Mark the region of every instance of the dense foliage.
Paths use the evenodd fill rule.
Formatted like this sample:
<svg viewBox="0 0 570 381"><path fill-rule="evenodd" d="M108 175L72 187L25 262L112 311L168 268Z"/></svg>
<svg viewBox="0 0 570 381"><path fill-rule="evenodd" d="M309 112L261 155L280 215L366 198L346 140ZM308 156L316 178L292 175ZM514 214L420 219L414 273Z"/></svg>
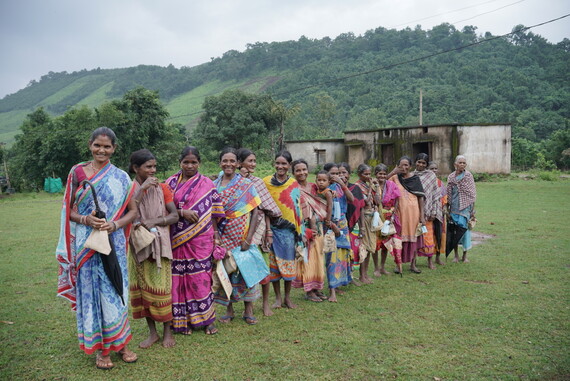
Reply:
<svg viewBox="0 0 570 381"><path fill-rule="evenodd" d="M377 28L358 36L346 32L334 38L310 39L303 36L296 41L248 43L244 52L231 50L205 64L190 68L160 67L143 65L127 69L97 70L70 73L50 73L19 92L0 100L0 112L44 106L46 111L57 114L92 94L94 89L105 89L106 99L113 99L138 86L156 90L165 102L209 84L232 80L236 87L260 77L272 78L271 85L258 90L288 108L298 106L297 112L288 116L285 126L285 139L340 137L344 130L418 124L419 90L423 89L423 123L511 123L513 127L513 166L523 168L537 165L569 167L568 142L570 111L570 39L553 44L519 24L508 37L495 38L490 33L478 34L476 27L468 26L458 31L453 25L445 23L426 31L419 27L400 30ZM49 96L57 91L65 93L51 104ZM211 120L206 110L200 133ZM262 130L255 127L252 138ZM222 94L223 88L213 95ZM211 100L204 103L207 108Z"/></svg>
<svg viewBox="0 0 570 381"><path fill-rule="evenodd" d="M185 143L184 137L180 126L165 123L168 114L160 102L156 92L139 88L126 93L122 99L106 103L94 110L84 106L70 109L61 116L52 118L42 107L28 115L21 128L23 133L16 137L16 142L10 151L10 174L13 185L19 189L40 189L45 177L59 177L65 179L70 169L74 164L89 159L88 142L92 131L103 124L111 128L118 134L117 148L112 163L127 170L130 153L141 148L148 148L157 156L159 169L164 170L173 162Z"/></svg>

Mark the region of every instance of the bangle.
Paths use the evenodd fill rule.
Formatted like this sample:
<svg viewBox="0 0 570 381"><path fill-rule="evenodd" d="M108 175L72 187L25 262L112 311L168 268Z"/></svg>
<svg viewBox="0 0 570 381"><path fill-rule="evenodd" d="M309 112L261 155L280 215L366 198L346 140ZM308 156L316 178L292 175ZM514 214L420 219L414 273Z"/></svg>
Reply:
<svg viewBox="0 0 570 381"><path fill-rule="evenodd" d="M114 221L112 221L112 222L114 226L114 230L112 231L117 231L118 229L117 223Z"/></svg>
<svg viewBox="0 0 570 381"><path fill-rule="evenodd" d="M250 245L252 244L248 242L247 239L242 240L248 245Z"/></svg>
<svg viewBox="0 0 570 381"><path fill-rule="evenodd" d="M80 218L80 219L79 223L85 225L86 225L86 221L87 215L82 215Z"/></svg>

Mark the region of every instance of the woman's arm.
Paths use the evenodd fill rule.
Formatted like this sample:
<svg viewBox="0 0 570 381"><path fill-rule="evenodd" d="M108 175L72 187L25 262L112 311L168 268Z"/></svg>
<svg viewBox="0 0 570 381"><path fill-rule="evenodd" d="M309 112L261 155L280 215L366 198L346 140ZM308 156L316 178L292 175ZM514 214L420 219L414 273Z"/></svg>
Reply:
<svg viewBox="0 0 570 381"><path fill-rule="evenodd" d="M420 214L420 221L423 225L425 223L424 210L424 197L418 197L419 210Z"/></svg>
<svg viewBox="0 0 570 381"><path fill-rule="evenodd" d="M243 251L248 250L251 244L251 243L259 222L260 213L264 213L257 207L251 212L249 230L247 236L244 240L242 240L241 246L241 250Z"/></svg>
<svg viewBox="0 0 570 381"><path fill-rule="evenodd" d="M348 187L341 181L339 184L347 198L347 201L351 203L354 201L354 196Z"/></svg>

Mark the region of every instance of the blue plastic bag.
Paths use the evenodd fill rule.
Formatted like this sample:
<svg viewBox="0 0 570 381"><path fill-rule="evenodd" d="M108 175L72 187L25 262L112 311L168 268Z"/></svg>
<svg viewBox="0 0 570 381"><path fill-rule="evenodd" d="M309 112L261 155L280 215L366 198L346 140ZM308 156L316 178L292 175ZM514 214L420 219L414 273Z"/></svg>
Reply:
<svg viewBox="0 0 570 381"><path fill-rule="evenodd" d="M232 254L235 260L239 270L248 288L255 286L257 284L267 276L269 275L269 269L257 245L250 245L249 249L245 251L242 251L240 245L232 250Z"/></svg>

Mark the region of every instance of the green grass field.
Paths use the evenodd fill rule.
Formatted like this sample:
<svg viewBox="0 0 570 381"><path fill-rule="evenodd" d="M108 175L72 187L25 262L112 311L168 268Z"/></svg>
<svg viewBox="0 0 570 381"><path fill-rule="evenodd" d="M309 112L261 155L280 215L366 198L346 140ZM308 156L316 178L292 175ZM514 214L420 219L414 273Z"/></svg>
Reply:
<svg viewBox="0 0 570 381"><path fill-rule="evenodd" d="M218 324L219 334L207 337L201 330L190 336L176 336L177 346L167 350L158 345L146 350L135 348L146 336L145 321L131 321L134 335L131 348L137 350L140 359L134 364L124 364L114 355L115 368L109 371L96 370L93 356L87 356L78 349L74 314L64 300L55 297L57 270L54 252L58 235L61 196L38 194L15 195L0 200L0 341L0 379L91 380L122 379L137 380L204 379L298 379L507 380L565 380L570 378L570 276L570 181L553 182L512 180L478 184L478 231L496 236L471 250L470 264L448 264L433 271L428 270L424 259L418 260L423 273L417 276L406 271L403 278L393 275L376 279L373 285L348 288L337 304L306 302L298 289L293 294L296 310L277 310L271 318L261 317L260 304L256 303L258 326L248 326L238 318L228 325ZM238 305L237 314L243 312L243 305Z"/></svg>

